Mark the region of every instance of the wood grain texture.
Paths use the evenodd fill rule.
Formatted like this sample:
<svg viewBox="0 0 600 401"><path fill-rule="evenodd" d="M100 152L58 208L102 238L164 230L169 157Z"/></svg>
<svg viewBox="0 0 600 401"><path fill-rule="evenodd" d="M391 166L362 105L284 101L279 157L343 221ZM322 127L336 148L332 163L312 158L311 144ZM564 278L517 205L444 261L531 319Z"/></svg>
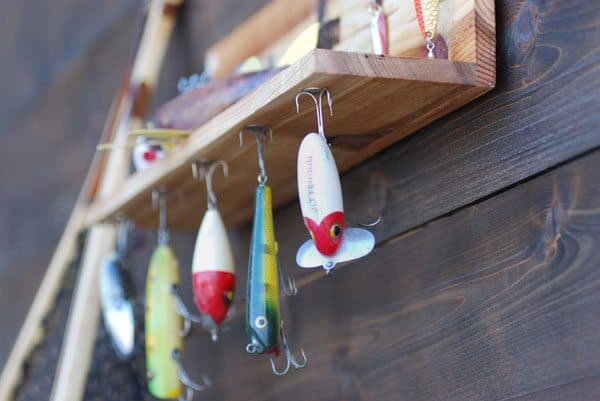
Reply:
<svg viewBox="0 0 600 401"><path fill-rule="evenodd" d="M134 175L110 196L100 199L91 206L88 222L93 223L122 212L142 227L155 227L158 221L156 212L149 201L152 189L163 185L176 190L185 200L183 207L170 208L170 226L177 228L195 228L203 210L197 206L205 203L205 191L191 178L190 164L199 159L223 159L229 163L231 175L228 180L220 180L215 189L220 196L220 209L226 222L236 225L250 220L253 209L253 184L256 174L255 147L247 146L239 149L237 133L248 124L271 125L275 134L275 141L266 153L271 185L278 190L272 199L275 207L288 202L296 196L295 175L295 152L303 136L315 127L314 106L308 102L304 103L300 113L296 114L293 99L304 87L327 87L334 97L334 115L326 118L327 135L335 144L333 150L339 171L344 171L427 124L465 104L490 89L477 81L475 64L442 60L402 59L316 49L296 64L273 77L254 92L220 114L195 131L187 141L177 146L162 160L142 173Z"/></svg>
<svg viewBox="0 0 600 401"><path fill-rule="evenodd" d="M233 74L237 66L250 56L260 56L266 63L269 59L278 60L298 35L308 26L316 21L316 2L310 1L277 0L270 3L229 35L208 49L206 70L219 77ZM480 63L480 80L494 83L495 65L495 23L494 0L446 0L441 2L435 53L437 58ZM370 18L367 1L359 0L332 0L326 2L326 21L338 20L338 41L332 45L334 50L368 53L373 53L369 30ZM418 25L413 1L387 0L382 3L387 20L390 56L424 58L428 57L424 39Z"/></svg>
<svg viewBox="0 0 600 401"><path fill-rule="evenodd" d="M244 400L248 399L277 400L287 395L314 400L350 399L355 400L399 399L406 400L545 399L557 399L557 394L579 394L585 387L568 390L566 385L600 375L600 322L597 317L600 294L600 242L600 189L595 183L599 181L600 152L595 152L500 194L407 233L380 243L372 256L344 266L329 280L320 272L303 274L299 296L285 300L283 318L293 350L303 345L310 358L308 367L280 379L272 375L266 358L244 354L243 301L236 299L239 315L219 345L211 346L206 334L199 333L186 343L186 359L194 362L192 373L210 372L216 383L203 399ZM291 240L285 227L278 232L280 243ZM586 387L599 392L597 380Z"/></svg>

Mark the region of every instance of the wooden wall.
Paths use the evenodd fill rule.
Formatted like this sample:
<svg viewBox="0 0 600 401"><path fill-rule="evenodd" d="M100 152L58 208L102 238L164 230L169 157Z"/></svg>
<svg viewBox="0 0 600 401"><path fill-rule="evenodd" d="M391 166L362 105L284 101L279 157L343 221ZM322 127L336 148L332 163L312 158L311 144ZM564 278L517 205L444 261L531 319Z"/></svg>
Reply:
<svg viewBox="0 0 600 401"><path fill-rule="evenodd" d="M293 349L303 346L309 357L309 367L280 379L271 374L267 359L246 354L243 326L244 285L249 227L232 232L240 276L236 299L238 313L222 342L214 346L205 334L195 330L186 341L185 362L194 378L208 372L215 385L197 399L258 400L304 399L323 400L596 400L600 391L600 121L598 93L600 86L600 6L596 0L557 1L551 2L498 0L496 5L498 45L497 88L489 94L388 149L342 177L348 218L358 222L382 213L384 220L376 230L378 245L372 256L340 268L332 278L294 268L295 248L306 238L296 202L278 211L275 216L283 269L296 276L301 288L298 296L283 301L288 337ZM190 1L186 22L172 49L182 49L171 61L166 71L185 70L180 55L193 67L201 64L201 54L195 51L225 32L258 6L231 2ZM115 361L105 333L100 329L85 399L151 399L143 390L143 354L126 364ZM154 237L150 232L135 234L136 247L130 259L140 291ZM178 233L172 238L186 278L190 263L193 233ZM118 24L107 32L114 47ZM43 399L25 396L29 383L25 380L20 399ZM189 283L182 290L192 306Z"/></svg>

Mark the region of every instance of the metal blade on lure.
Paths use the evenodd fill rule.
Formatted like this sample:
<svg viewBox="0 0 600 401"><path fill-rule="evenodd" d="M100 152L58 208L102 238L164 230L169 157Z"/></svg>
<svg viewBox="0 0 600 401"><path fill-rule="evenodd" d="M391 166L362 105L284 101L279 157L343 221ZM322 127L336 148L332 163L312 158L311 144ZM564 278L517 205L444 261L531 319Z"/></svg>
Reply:
<svg viewBox="0 0 600 401"><path fill-rule="evenodd" d="M386 55L388 52L388 36L386 16L382 8L382 0L370 0L368 9L371 15L370 24L371 39L374 53L378 55Z"/></svg>
<svg viewBox="0 0 600 401"><path fill-rule="evenodd" d="M306 241L298 250L296 257L296 261L299 266L305 268L312 268L321 266L328 272L332 271L336 264L357 259L369 254L373 250L375 243L375 239L373 235L370 231L359 228L346 228L341 244L336 253L330 256L324 255L318 251L312 240Z"/></svg>

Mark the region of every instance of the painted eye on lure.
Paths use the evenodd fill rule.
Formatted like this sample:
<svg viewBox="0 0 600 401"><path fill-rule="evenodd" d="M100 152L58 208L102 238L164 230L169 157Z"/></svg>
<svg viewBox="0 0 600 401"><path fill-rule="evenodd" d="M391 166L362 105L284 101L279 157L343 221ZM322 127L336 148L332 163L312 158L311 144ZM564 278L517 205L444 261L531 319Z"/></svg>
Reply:
<svg viewBox="0 0 600 401"><path fill-rule="evenodd" d="M340 225L339 224L335 224L331 226L330 231L330 237L333 241L334 240L341 236L342 232L342 229Z"/></svg>

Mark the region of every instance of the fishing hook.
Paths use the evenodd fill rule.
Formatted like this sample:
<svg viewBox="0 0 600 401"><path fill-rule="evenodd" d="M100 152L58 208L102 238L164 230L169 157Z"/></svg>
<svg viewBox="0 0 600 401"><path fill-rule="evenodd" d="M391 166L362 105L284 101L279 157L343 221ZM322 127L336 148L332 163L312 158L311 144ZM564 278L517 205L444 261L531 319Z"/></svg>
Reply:
<svg viewBox="0 0 600 401"><path fill-rule="evenodd" d="M311 97L315 104L317 121L318 133L325 139L324 126L324 122L322 108L322 99L324 94L326 94L331 117L333 116L332 105L332 99L329 90L326 88L311 87L303 89L296 97L295 101L297 113L300 113L299 99L302 95L306 95ZM318 99L317 97L315 94L318 94Z"/></svg>
<svg viewBox="0 0 600 401"><path fill-rule="evenodd" d="M196 315L190 312L184 302L180 292L180 287L176 284L172 284L171 289L171 293L175 300L178 314L184 319L184 327L180 332L180 336L184 337L188 335L190 331L192 323L200 324L205 330L210 332L213 343L218 340L218 327L209 316L201 315Z"/></svg>
<svg viewBox="0 0 600 401"><path fill-rule="evenodd" d="M299 363L293 355L288 345L287 340L284 333L283 326L283 321L281 321L280 328L280 332L282 347L283 352L286 358L286 367L282 371L278 371L272 358L270 359L272 370L274 374L280 376L285 375L289 370L291 366L295 369L300 369L305 367L308 360L303 348L301 348L301 353L304 360L303 362Z"/></svg>
<svg viewBox="0 0 600 401"><path fill-rule="evenodd" d="M185 397L180 397L178 401L191 401L193 398L194 390L199 392L205 390L212 384L210 379L206 375L202 375L202 384L197 383L192 379L184 368L182 360L181 351L177 349L173 349L171 356L177 366L178 370L178 375L181 382L186 388L186 392Z"/></svg>
<svg viewBox="0 0 600 401"><path fill-rule="evenodd" d="M169 234L167 226L167 204L166 200L167 190L165 187L161 187L152 191L152 203L154 208L159 207L159 218L158 239L158 243L161 245L166 245L169 241Z"/></svg>
<svg viewBox="0 0 600 401"><path fill-rule="evenodd" d="M243 135L245 130L250 131L254 133L256 137L258 154L258 160L260 173L258 177L258 181L260 186L264 186L268 179L266 172L263 153L263 139L268 140L272 143L273 141L273 132L271 126L255 125L247 125L243 130L239 132L240 146L243 146Z"/></svg>
<svg viewBox="0 0 600 401"><path fill-rule="evenodd" d="M373 227L379 224L383 219L383 218L380 214L374 221L367 223L359 223L356 225L366 228Z"/></svg>
<svg viewBox="0 0 600 401"><path fill-rule="evenodd" d="M200 170L204 171L203 172L203 177L206 182L207 190L207 201L209 209L214 209L217 203L217 199L215 193L213 189L212 179L214 172L219 165L223 167L223 173L226 178L229 174L227 161L221 160L216 161L201 161L192 163L192 169L193 177L197 180L200 176ZM198 164L202 164L201 168Z"/></svg>

